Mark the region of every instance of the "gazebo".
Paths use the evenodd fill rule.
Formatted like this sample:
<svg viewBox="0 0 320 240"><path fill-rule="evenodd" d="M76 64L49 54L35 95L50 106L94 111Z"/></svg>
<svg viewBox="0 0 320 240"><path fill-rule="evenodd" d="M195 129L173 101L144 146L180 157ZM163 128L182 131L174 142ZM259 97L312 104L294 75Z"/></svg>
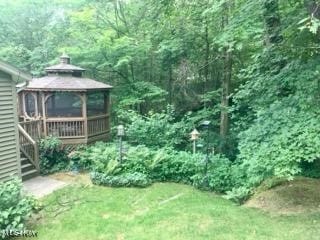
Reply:
<svg viewBox="0 0 320 240"><path fill-rule="evenodd" d="M84 69L70 64L70 57L64 54L60 58L60 63L56 65L46 68L46 76L39 78L34 78L19 90L18 98L19 102L19 114L20 124L33 139L39 136L45 137L51 135L60 138L64 144L85 144L100 140L108 140L110 131L110 91L112 86L83 76Z"/></svg>

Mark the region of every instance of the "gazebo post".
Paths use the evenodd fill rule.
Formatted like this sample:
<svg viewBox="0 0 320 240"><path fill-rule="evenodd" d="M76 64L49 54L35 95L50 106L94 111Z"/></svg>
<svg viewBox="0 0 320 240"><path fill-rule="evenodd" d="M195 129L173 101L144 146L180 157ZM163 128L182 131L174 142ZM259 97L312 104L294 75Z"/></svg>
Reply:
<svg viewBox="0 0 320 240"><path fill-rule="evenodd" d="M88 122L87 113L87 96L85 92L81 94L82 96L82 113L84 120L84 133L86 141L87 143L88 137L88 130L87 126Z"/></svg>
<svg viewBox="0 0 320 240"><path fill-rule="evenodd" d="M108 96L106 91L103 92L104 100L104 113L107 114L108 114Z"/></svg>
<svg viewBox="0 0 320 240"><path fill-rule="evenodd" d="M43 134L46 138L47 136L47 130L46 115L46 107L45 109L46 96L44 92L41 92L41 97L42 109L42 113L43 129Z"/></svg>
<svg viewBox="0 0 320 240"><path fill-rule="evenodd" d="M110 129L110 123L111 119L110 117L111 101L110 92L108 91L104 93L105 97L106 108L107 120L107 128L106 130Z"/></svg>
<svg viewBox="0 0 320 240"><path fill-rule="evenodd" d="M25 120L27 115L26 112L26 105L25 96L25 92L22 92L22 107L23 119Z"/></svg>

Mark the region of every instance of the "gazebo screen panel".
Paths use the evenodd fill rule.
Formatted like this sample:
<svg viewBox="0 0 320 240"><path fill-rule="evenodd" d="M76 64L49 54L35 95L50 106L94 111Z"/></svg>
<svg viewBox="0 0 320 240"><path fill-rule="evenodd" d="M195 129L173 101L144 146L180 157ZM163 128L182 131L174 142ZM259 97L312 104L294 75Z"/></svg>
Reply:
<svg viewBox="0 0 320 240"><path fill-rule="evenodd" d="M87 95L87 115L88 117L95 116L103 115L107 114L108 109L107 108L108 104L107 99L107 93L102 91L98 91L94 92L88 92Z"/></svg>
<svg viewBox="0 0 320 240"><path fill-rule="evenodd" d="M36 115L36 102L37 100L34 94L32 93L27 93L25 96L25 110L26 114L30 117L35 117Z"/></svg>
<svg viewBox="0 0 320 240"><path fill-rule="evenodd" d="M81 117L83 116L82 111L82 100L77 94L69 92L56 92L58 93L54 93L47 99L46 104L46 113L47 117L54 117L58 118L63 117Z"/></svg>

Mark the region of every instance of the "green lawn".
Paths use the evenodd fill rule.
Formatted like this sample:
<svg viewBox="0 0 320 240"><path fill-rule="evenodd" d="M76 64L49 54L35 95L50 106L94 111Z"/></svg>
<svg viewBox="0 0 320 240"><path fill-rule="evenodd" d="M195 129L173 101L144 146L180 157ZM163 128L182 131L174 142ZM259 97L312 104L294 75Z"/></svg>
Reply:
<svg viewBox="0 0 320 240"><path fill-rule="evenodd" d="M250 239L287 240L302 239L311 240L320 238L320 214L309 214L293 216L274 216L257 210L244 207L240 207L221 197L212 193L198 191L189 186L170 183L159 183L145 189L117 189L93 186L87 187L70 186L56 192L42 201L46 207L34 228L38 231L40 240L77 240L134 239L138 240L145 239L159 239L164 240L179 239L183 240L188 239L214 239L233 240Z"/></svg>

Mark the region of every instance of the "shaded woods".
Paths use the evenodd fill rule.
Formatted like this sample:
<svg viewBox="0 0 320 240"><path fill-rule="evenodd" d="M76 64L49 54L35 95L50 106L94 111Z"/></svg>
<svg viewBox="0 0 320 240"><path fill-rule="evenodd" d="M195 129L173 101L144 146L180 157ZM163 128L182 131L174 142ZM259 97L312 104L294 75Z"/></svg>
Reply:
<svg viewBox="0 0 320 240"><path fill-rule="evenodd" d="M212 122L212 140L219 151L233 161L235 171L239 179L239 185L253 186L272 175L289 177L303 173L320 159L320 125L319 112L320 108L319 51L319 2L314 0L295 1L260 0L256 1L234 0L160 0L55 0L48 5L47 1L22 0L10 2L0 0L0 58L18 66L37 76L43 74L44 67L55 62L57 54L65 52L71 56L74 63L87 69L87 75L116 86L113 93L113 110L116 114L115 123L126 120L121 118L131 109L141 118L152 113L170 114L169 125L184 125L188 126L181 135L187 138L190 130L206 118ZM175 110L168 113L167 105L172 105ZM178 148L187 148L182 143Z"/></svg>

